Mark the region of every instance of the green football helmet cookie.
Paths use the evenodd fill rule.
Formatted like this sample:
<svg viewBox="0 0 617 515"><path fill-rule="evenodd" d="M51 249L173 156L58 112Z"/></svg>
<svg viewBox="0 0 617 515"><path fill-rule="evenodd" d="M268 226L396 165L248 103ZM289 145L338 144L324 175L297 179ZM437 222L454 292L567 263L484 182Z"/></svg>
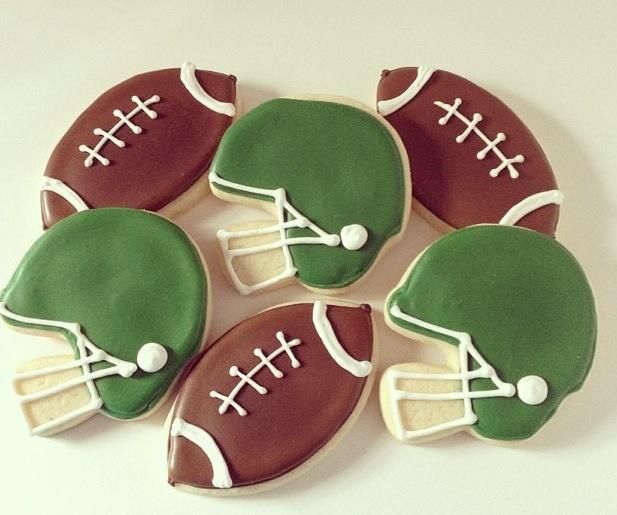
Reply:
<svg viewBox="0 0 617 515"><path fill-rule="evenodd" d="M179 227L157 215L131 209L109 208L78 213L59 222L40 237L23 258L8 285L0 294L0 316L10 325L31 330L60 333L72 346L73 356L42 358L17 374L14 383L32 434L49 435L77 424L98 411L117 419L131 419L147 415L160 403L186 362L198 352L205 335L209 288L207 274L198 251L189 238Z"/></svg>
<svg viewBox="0 0 617 515"><path fill-rule="evenodd" d="M345 99L328 97L311 99L276 99L261 105L238 120L224 135L214 160L209 177L213 193L224 200L257 206L269 211L276 221L254 222L218 232L227 269L237 289L245 295L295 277L308 288L334 293L357 281L367 273L387 245L394 242L405 228L409 210L411 189L406 154L395 133L377 113Z"/></svg>
<svg viewBox="0 0 617 515"><path fill-rule="evenodd" d="M584 273L574 257L560 244L546 235L522 228L494 225L481 225L455 231L435 242L412 265L400 284L389 296L386 306L386 322L397 331L425 343L436 344L445 355L446 366L415 363L396 365L386 370L381 383L382 413L389 429L397 439L407 442L421 442L463 430L485 439L499 441L523 440L531 437L551 418L567 395L580 389L592 363L596 338L596 312L592 291Z"/></svg>

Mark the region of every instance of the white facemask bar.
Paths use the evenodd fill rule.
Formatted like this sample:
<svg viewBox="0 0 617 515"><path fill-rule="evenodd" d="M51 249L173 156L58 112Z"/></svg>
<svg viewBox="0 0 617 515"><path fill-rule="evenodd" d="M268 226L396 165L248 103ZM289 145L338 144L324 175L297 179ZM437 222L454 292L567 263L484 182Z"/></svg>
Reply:
<svg viewBox="0 0 617 515"><path fill-rule="evenodd" d="M44 390L21 396L19 403L23 404L45 398L56 394L78 385L86 383L90 396L90 402L84 406L62 416L39 425L31 429L31 434L35 435L44 433L63 424L101 408L103 402L96 388L94 381L100 378L113 375L119 375L125 378L132 376L138 368L136 364L119 359L98 348L82 331L80 324L33 318L18 315L10 311L4 302L0 302L0 315L16 322L31 325L63 329L74 335L79 355L79 359L62 363L54 366L18 373L14 377L14 381L18 381L53 374L58 372L75 368L82 368L82 375ZM113 366L95 371L91 370L90 365L103 361L111 364Z"/></svg>
<svg viewBox="0 0 617 515"><path fill-rule="evenodd" d="M458 347L460 371L452 373L422 373L398 371L391 369L386 372L385 377L390 393L391 404L390 409L395 422L398 438L402 440L411 440L458 427L476 424L478 418L473 410L472 399L477 399L493 397L513 397L516 392L515 386L501 380L494 369L482 356L473 345L471 337L468 333L454 331L431 324L402 312L398 305L394 304L390 309L390 315L396 319L412 324L424 329L456 339L459 343ZM435 425L427 428L415 430L405 430L397 403L404 400L423 401L437 401L460 400L464 401L464 414L461 418ZM426 393L402 391L396 387L399 380L461 381L462 391L439 393ZM470 381L479 378L491 379L496 388L492 390L480 391L470 391ZM474 370L468 370L468 359L470 355L479 366Z"/></svg>
<svg viewBox="0 0 617 515"><path fill-rule="evenodd" d="M271 226L241 231L228 231L223 229L219 230L217 234L223 253L227 268L234 284L241 293L246 294L272 285L283 279L294 276L297 271L293 263L292 257L288 247L292 245L305 244L320 244L335 247L341 243L341 238L335 234L329 234L295 209L286 199L286 193L284 189L265 189L246 186L223 179L213 171L209 173L209 182L214 185L272 198L277 211L277 222ZM235 257L255 254L281 248L285 262L285 269L278 275L256 284L248 285L242 282L233 267L232 262ZM280 235L280 239L274 242L248 248L234 249L229 249L229 241L234 239L276 233ZM310 228L317 236L287 238L285 231L290 228ZM285 214L289 215L291 219L285 222Z"/></svg>

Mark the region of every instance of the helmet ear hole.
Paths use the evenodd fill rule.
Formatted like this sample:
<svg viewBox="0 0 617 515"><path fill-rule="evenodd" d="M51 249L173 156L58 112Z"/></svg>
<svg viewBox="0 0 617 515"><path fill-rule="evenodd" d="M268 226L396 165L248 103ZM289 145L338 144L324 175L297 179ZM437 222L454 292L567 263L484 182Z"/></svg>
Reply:
<svg viewBox="0 0 617 515"><path fill-rule="evenodd" d="M522 377L518 382L516 388L519 399L526 404L531 405L538 405L545 401L548 395L548 386L545 380L541 377L533 375Z"/></svg>
<svg viewBox="0 0 617 515"><path fill-rule="evenodd" d="M140 369L149 373L157 372L163 368L167 362L168 358L168 354L165 348L160 344L152 342L143 345L139 350L137 356L137 363Z"/></svg>
<svg viewBox="0 0 617 515"><path fill-rule="evenodd" d="M348 250L358 250L363 247L368 239L368 232L366 228L359 224L352 224L342 227L340 234L341 242L344 248Z"/></svg>

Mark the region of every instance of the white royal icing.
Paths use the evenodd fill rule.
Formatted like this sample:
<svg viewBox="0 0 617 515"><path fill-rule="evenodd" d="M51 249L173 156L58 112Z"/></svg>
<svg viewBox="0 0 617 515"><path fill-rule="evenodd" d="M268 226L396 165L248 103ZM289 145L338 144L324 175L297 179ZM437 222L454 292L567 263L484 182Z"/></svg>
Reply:
<svg viewBox="0 0 617 515"><path fill-rule="evenodd" d="M517 394L521 401L529 405L538 405L545 401L548 395L548 385L545 380L541 377L533 375L522 377L517 383Z"/></svg>
<svg viewBox="0 0 617 515"><path fill-rule="evenodd" d="M327 305L320 301L314 303L312 319L315 328L329 354L338 365L352 374L357 377L366 377L372 372L372 364L368 361L359 361L350 356L342 346L337 337L327 316Z"/></svg>
<svg viewBox="0 0 617 515"><path fill-rule="evenodd" d="M334 247L341 244L341 236L334 234L329 234L299 212L287 201L285 190L281 188L273 190L241 185L221 178L216 172L212 171L209 175L211 185L224 187L243 192L261 195L272 198L277 209L277 222L271 226L240 231L229 231L222 229L217 232L225 263L233 283L240 293L247 295L257 290L268 287L286 278L294 276L297 271L288 247L292 245L307 244L320 244ZM241 281L233 266L233 258L269 251L275 249L282 249L285 263L283 271L279 274L256 284L248 285ZM280 237L277 241L253 247L231 249L229 245L230 240L245 237L269 234L278 232ZM295 237L287 237L286 230L292 228L310 228L317 236ZM357 227L362 227L356 224L346 227L356 227L355 232L358 233ZM357 238L352 238L354 244L359 242Z"/></svg>
<svg viewBox="0 0 617 515"><path fill-rule="evenodd" d="M199 447L207 456L212 466L213 474L212 485L217 488L231 488L233 485L230 475L228 466L224 457L219 447L213 437L207 431L180 418L176 418L173 422L171 428L170 433L172 437L183 437Z"/></svg>
<svg viewBox="0 0 617 515"><path fill-rule="evenodd" d="M292 349L304 342L297 338L288 341L282 331L278 331L275 335L280 345L279 347L266 356L261 348L254 349L253 354L259 359L259 363L246 373L242 372L238 366L232 365L229 370L230 377L239 377L239 380L227 396L215 390L210 391L210 397L221 401L218 411L222 416L231 406L242 418L250 413L235 400L236 397L244 387L248 385L261 395L265 395L269 392L267 388L255 381L253 377L266 367L275 378L280 379L284 377L283 372L274 365L274 359L285 353L294 369L300 368L301 364L294 354ZM339 342L327 317L327 305L320 301L314 303L312 318L315 329L325 348L336 363L341 367L357 377L366 377L372 370L372 364L367 361L358 361L348 354Z"/></svg>
<svg viewBox="0 0 617 515"><path fill-rule="evenodd" d="M101 151L108 141L121 148L125 147L126 143L114 135L123 127L126 126L135 134L141 134L143 129L132 122L132 118L136 115L141 112L145 113L150 119L156 119L158 114L147 106L160 102L160 96L154 95L143 101L137 96L132 96L131 99L137 106L126 115L120 109L115 109L112 114L120 120L108 131L98 128L94 128L93 133L101 138L93 149L83 144L79 145L79 150L84 153L88 154L84 162L84 166L88 168L92 166L95 160L105 166L110 166L110 160L102 155Z"/></svg>
<svg viewBox="0 0 617 515"><path fill-rule="evenodd" d="M382 100L377 103L377 111L384 116L386 116L396 111L404 106L414 98L430 79L435 70L434 68L421 66L417 70L417 74L416 78L404 92L396 97L386 100Z"/></svg>
<svg viewBox="0 0 617 515"><path fill-rule="evenodd" d="M228 395L224 395L215 390L210 391L210 397L221 400L222 401L218 410L221 415L225 413L231 405L240 416L246 416L249 412L234 400L240 391L247 385L256 390L259 394L264 395L268 393L267 389L252 379L252 377L265 367L278 379L282 378L284 374L272 363L275 358L284 353L287 355L293 368L299 368L301 365L293 353L292 348L302 344L301 340L297 338L287 342L283 333L280 331L276 333L276 338L281 346L265 357L261 348L254 349L254 355L259 358L260 362L245 374L235 365L230 367L229 375L240 379Z"/></svg>
<svg viewBox="0 0 617 515"><path fill-rule="evenodd" d="M57 418L41 424L31 429L33 435L41 434L47 431L88 413L95 411L102 407L103 402L96 388L94 381L103 377L114 375L119 375L126 378L132 376L137 369L137 365L114 357L96 346L82 331L80 324L48 320L22 316L14 313L9 310L4 302L0 302L0 315L19 323L61 329L71 333L75 338L75 343L79 355L78 359L57 365L19 373L14 376L14 381L18 381L47 375L74 368L81 368L82 375L65 382L37 392L21 396L20 400L22 404L45 398L56 394L78 385L86 383L91 399L87 405ZM90 365L104 361L111 363L111 367L92 371Z"/></svg>
<svg viewBox="0 0 617 515"><path fill-rule="evenodd" d="M234 117L236 112L235 107L233 103L222 102L209 95L203 88L197 79L195 74L196 68L193 63L182 63L180 77L182 82L191 95L200 103L209 109L213 111L230 117Z"/></svg>
<svg viewBox="0 0 617 515"><path fill-rule="evenodd" d="M156 372L162 369L167 362L168 358L167 350L161 345L155 342L151 342L143 345L139 350L137 356L137 364L141 370L150 373Z"/></svg>
<svg viewBox="0 0 617 515"><path fill-rule="evenodd" d="M59 195L67 201L78 212L90 209L83 199L71 188L61 180L45 176L41 187L41 191L50 191Z"/></svg>
<svg viewBox="0 0 617 515"><path fill-rule="evenodd" d="M342 227L340 235L342 246L348 250L358 250L363 247L368 239L368 232L366 228L359 224L353 224Z"/></svg>
<svg viewBox="0 0 617 515"><path fill-rule="evenodd" d="M458 349L460 371L451 373L432 373L404 372L389 368L384 375L385 381L390 394L390 411L394 421L396 436L401 440L411 440L458 427L475 424L478 418L473 409L472 399L477 399L493 397L513 397L516 392L515 386L501 380L495 370L483 357L473 345L471 337L468 333L455 331L426 322L402 312L398 305L394 304L390 309L390 316L433 332L455 339L459 342ZM464 404L464 415L460 418L418 430L408 430L404 427L401 412L398 408L398 403L405 400L420 401L433 401L462 400ZM461 381L461 391L439 393L425 393L404 391L397 388L397 381L407 380ZM470 381L479 378L491 379L496 388L492 390L470 391ZM478 364L478 368L469 371L469 357Z"/></svg>
<svg viewBox="0 0 617 515"><path fill-rule="evenodd" d="M557 190L549 190L531 195L522 200L509 209L499 222L499 224L512 226L517 224L522 218L534 211L548 205L553 204L560 205L564 199L564 194Z"/></svg>
<svg viewBox="0 0 617 515"><path fill-rule="evenodd" d="M470 120L458 110L463 101L456 97L452 105L441 101L435 101L434 104L444 110L446 114L438 120L439 125L445 126L453 116L463 122L466 127L462 133L456 137L456 143L463 143L472 132L484 142L485 147L475 154L478 160L483 160L490 151L498 157L501 162L498 166L489 171L489 175L494 178L499 176L504 169L507 169L511 178L515 179L519 177L519 173L514 164L524 163L525 159L523 155L518 154L512 158L507 158L499 148L498 144L506 140L506 135L500 131L495 138L491 140L477 125L484 119L480 113L474 113Z"/></svg>

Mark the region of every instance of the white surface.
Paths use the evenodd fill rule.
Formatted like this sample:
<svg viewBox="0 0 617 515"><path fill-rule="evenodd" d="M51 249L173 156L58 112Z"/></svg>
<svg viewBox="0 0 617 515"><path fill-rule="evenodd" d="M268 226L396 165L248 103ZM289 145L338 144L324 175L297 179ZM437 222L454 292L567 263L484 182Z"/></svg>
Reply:
<svg viewBox="0 0 617 515"><path fill-rule="evenodd" d="M595 286L601 327L596 361L584 390L570 399L534 440L516 448L497 448L462 434L418 448L401 446L390 437L381 421L375 395L349 436L324 461L301 478L274 492L241 499L212 499L181 494L166 485L165 440L161 427L168 407L142 422L121 424L99 416L66 433L49 439L28 437L9 383L15 365L40 352L57 353L65 347L0 328L0 381L2 481L1 513L90 513L237 513L446 513L614 513L617 506L617 402L615 282L617 275L617 113L616 104L617 6L616 2L366 2L255 2L114 2L58 2L29 2L4 0L0 6L1 123L0 284L4 285L26 249L41 232L37 192L46 161L54 145L81 110L108 87L136 73L192 61L200 67L237 74L245 110L271 97L312 92L347 95L371 104L381 68L423 64L449 69L478 82L504 99L532 128L551 160L567 198L562 208L559 239L577 255ZM211 197L179 220L204 250L210 264L216 296L211 340L248 314L279 302L312 297L298 286L246 299L235 294L222 276L215 243L215 229L242 212ZM371 302L381 309L382 299L417 253L437 235L414 214L404 242L388 255L371 278L347 298ZM376 312L383 357L380 368L418 356L418 348L387 330Z"/></svg>

